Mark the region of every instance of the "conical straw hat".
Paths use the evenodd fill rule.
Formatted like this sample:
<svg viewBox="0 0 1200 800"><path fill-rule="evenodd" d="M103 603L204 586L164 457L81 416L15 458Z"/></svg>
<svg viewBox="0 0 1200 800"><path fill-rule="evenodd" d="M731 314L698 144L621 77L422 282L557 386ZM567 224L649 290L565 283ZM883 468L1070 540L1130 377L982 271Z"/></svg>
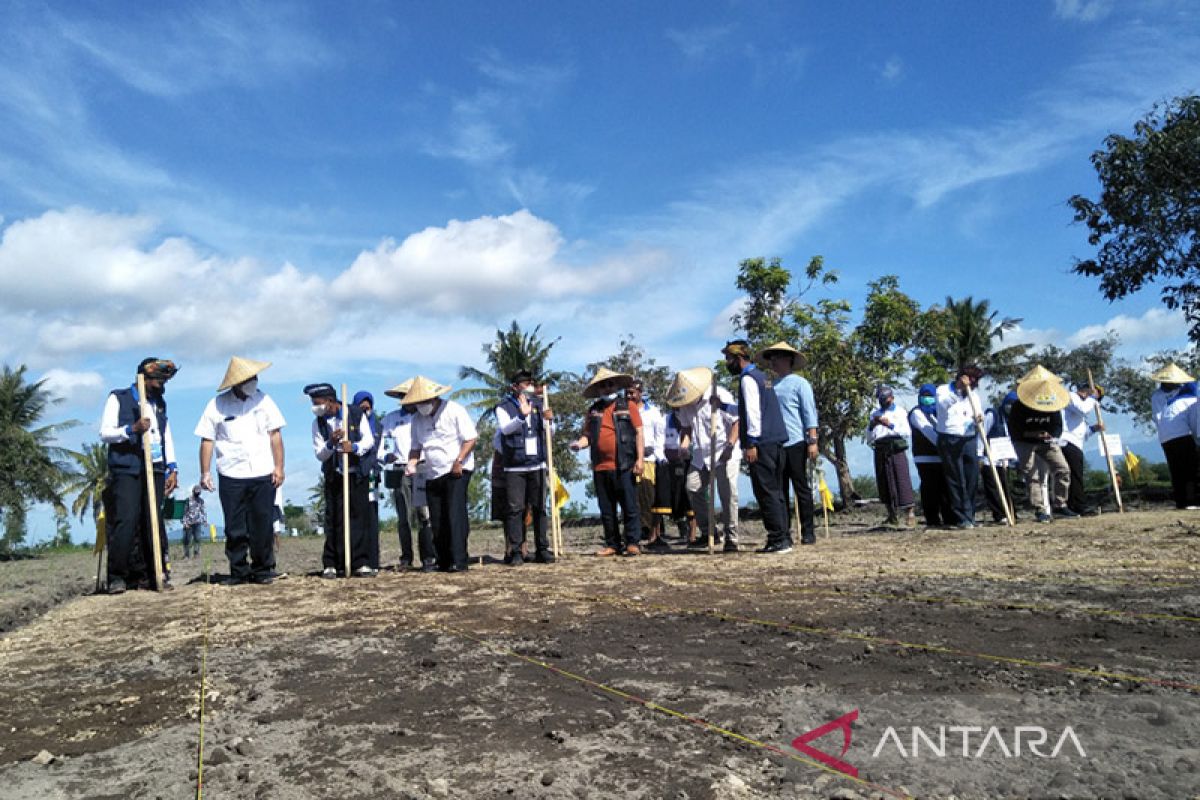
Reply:
<svg viewBox="0 0 1200 800"><path fill-rule="evenodd" d="M600 367L590 382L584 389L582 393L585 398L591 399L595 399L599 394L598 386L608 380L616 380L622 389L628 388L633 382L632 376L622 373L618 373L604 367Z"/></svg>
<svg viewBox="0 0 1200 800"><path fill-rule="evenodd" d="M1173 362L1153 373L1151 377L1154 381L1161 383L1178 384L1189 383L1195 380L1194 378L1183 371L1179 366Z"/></svg>
<svg viewBox="0 0 1200 800"><path fill-rule="evenodd" d="M667 394L666 402L670 407L677 408L691 404L701 397L713 383L713 374L711 369L707 367L695 367L677 373Z"/></svg>
<svg viewBox="0 0 1200 800"><path fill-rule="evenodd" d="M221 392L254 377L267 368L271 366L271 362L258 361L235 356L231 358L224 377L217 390Z"/></svg>
<svg viewBox="0 0 1200 800"><path fill-rule="evenodd" d="M390 397L400 399L407 395L412 388L414 379L410 378L385 391L384 394Z"/></svg>
<svg viewBox="0 0 1200 800"><path fill-rule="evenodd" d="M1069 392L1058 377L1039 365L1028 374L1033 376L1018 383L1017 390L1018 398L1022 404L1031 409L1050 412L1059 411L1069 405Z"/></svg>
<svg viewBox="0 0 1200 800"><path fill-rule="evenodd" d="M418 375L411 379L411 387L404 397L404 405L412 405L434 399L451 390L451 386L438 384L428 378Z"/></svg>
<svg viewBox="0 0 1200 800"><path fill-rule="evenodd" d="M779 353L790 355L793 357L793 363L802 358L802 353L785 341L780 341L760 351L759 358L763 360L769 359L772 354Z"/></svg>

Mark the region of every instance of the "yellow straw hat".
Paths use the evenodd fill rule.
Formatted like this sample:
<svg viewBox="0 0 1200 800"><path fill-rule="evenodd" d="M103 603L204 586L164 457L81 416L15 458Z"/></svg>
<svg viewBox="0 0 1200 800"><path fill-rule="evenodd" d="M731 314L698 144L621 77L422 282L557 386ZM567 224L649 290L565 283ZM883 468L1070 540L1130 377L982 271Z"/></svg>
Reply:
<svg viewBox="0 0 1200 800"><path fill-rule="evenodd" d="M627 389L633 382L633 377L624 373L618 373L604 367L600 367L582 393L585 398L594 399L599 395L599 385L610 380L616 380L621 389Z"/></svg>
<svg viewBox="0 0 1200 800"><path fill-rule="evenodd" d="M798 363L803 356L798 350L785 341L780 341L760 351L759 358L764 361L770 358L774 354L784 354L792 356L793 364Z"/></svg>
<svg viewBox="0 0 1200 800"><path fill-rule="evenodd" d="M1046 380L1058 380L1061 382L1060 378L1041 365L1039 363L1017 380L1018 384L1029 381Z"/></svg>
<svg viewBox="0 0 1200 800"><path fill-rule="evenodd" d="M1178 384L1189 383L1195 380L1194 378L1182 370L1179 366L1172 362L1151 375L1152 379L1160 383Z"/></svg>
<svg viewBox="0 0 1200 800"><path fill-rule="evenodd" d="M1069 393L1062 381L1052 373L1039 365L1027 374L1027 378L1018 383L1017 390L1018 398L1022 404L1031 409L1050 412L1059 411L1066 407L1070 401Z"/></svg>
<svg viewBox="0 0 1200 800"><path fill-rule="evenodd" d="M216 391L221 392L254 377L270 366L271 362L260 361L234 356L230 361L223 379Z"/></svg>
<svg viewBox="0 0 1200 800"><path fill-rule="evenodd" d="M673 408L677 408L691 404L701 397L713 383L713 371L707 367L695 367L677 373L667 394L666 403Z"/></svg>
<svg viewBox="0 0 1200 800"><path fill-rule="evenodd" d="M384 394L390 397L400 399L406 396L413 386L414 379L410 378L385 391Z"/></svg>
<svg viewBox="0 0 1200 800"><path fill-rule="evenodd" d="M445 385L438 384L423 376L418 375L411 379L411 386L404 398L404 404L411 405L434 399L448 392L452 387Z"/></svg>

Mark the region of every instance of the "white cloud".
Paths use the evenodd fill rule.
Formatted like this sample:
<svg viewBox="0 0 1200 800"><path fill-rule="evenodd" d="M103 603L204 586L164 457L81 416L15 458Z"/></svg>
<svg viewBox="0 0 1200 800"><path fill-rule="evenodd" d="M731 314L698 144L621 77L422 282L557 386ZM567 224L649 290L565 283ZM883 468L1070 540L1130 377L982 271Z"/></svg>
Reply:
<svg viewBox="0 0 1200 800"><path fill-rule="evenodd" d="M666 38L676 45L685 58L692 60L702 60L708 57L727 40L734 29L732 25L717 26L710 26L686 29L669 28L665 34Z"/></svg>
<svg viewBox="0 0 1200 800"><path fill-rule="evenodd" d="M1156 307L1148 310L1140 316L1134 317L1122 314L1114 317L1103 323L1084 327L1068 337L1066 341L1066 347L1076 347L1102 337L1108 333L1116 333L1120 338L1122 345L1169 343L1182 339L1186 336L1187 324L1182 311Z"/></svg>
<svg viewBox="0 0 1200 800"><path fill-rule="evenodd" d="M748 302L746 297L738 297L731 301L716 314L707 327L707 335L715 339L729 340L735 332L732 318L743 312Z"/></svg>
<svg viewBox="0 0 1200 800"><path fill-rule="evenodd" d="M902 77L904 70L904 62L897 56L891 56L884 65L880 73L883 79L888 82L894 82L898 80Z"/></svg>
<svg viewBox="0 0 1200 800"><path fill-rule="evenodd" d="M105 378L96 371L71 371L59 368L49 370L39 378L45 382L45 388L53 395L63 400L67 406L95 405L98 398L102 396L105 390Z"/></svg>
<svg viewBox="0 0 1200 800"><path fill-rule="evenodd" d="M1062 19L1075 20L1085 22L1095 22L1109 15L1114 6L1113 0L1054 0L1054 15Z"/></svg>

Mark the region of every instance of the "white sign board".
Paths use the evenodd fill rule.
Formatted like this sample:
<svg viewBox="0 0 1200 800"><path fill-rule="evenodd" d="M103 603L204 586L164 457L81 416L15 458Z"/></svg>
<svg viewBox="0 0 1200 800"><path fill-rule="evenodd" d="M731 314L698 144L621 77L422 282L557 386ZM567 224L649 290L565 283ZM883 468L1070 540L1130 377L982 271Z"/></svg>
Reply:
<svg viewBox="0 0 1200 800"><path fill-rule="evenodd" d="M1123 456L1123 450L1121 438L1119 434L1102 434L1097 437L1097 443L1096 447L1097 451L1102 458L1105 454L1104 445L1101 440L1101 436L1107 441L1108 453L1112 458L1117 458Z"/></svg>
<svg viewBox="0 0 1200 800"><path fill-rule="evenodd" d="M988 440L993 460L999 462L1008 460L1017 461L1017 454L1009 437L996 437Z"/></svg>

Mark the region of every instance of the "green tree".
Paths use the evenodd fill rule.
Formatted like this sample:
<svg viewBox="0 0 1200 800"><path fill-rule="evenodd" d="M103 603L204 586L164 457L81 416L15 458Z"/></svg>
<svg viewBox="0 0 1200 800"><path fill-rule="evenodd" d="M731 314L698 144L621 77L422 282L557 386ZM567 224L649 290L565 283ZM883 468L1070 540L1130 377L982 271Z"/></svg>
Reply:
<svg viewBox="0 0 1200 800"><path fill-rule="evenodd" d="M1089 244L1100 247L1095 258L1075 262L1074 272L1100 278L1101 293L1111 302L1137 292L1150 283L1160 283L1162 301L1170 309L1181 308L1188 322L1191 341L1200 341L1200 96L1190 94L1156 106L1135 125L1132 138L1113 133L1104 140L1104 147L1090 156L1102 188L1098 202L1076 194L1068 200L1076 222L1087 224Z"/></svg>
<svg viewBox="0 0 1200 800"><path fill-rule="evenodd" d="M1032 347L1027 344L996 348L995 344L1003 341L1005 334L1016 328L1022 320L1018 318L999 317L999 312L992 310L987 299L977 301L970 296L959 301L947 296L945 307L931 314L928 335L928 352L934 363L949 375L962 367L975 364L989 374L1007 376L1013 373Z"/></svg>
<svg viewBox="0 0 1200 800"><path fill-rule="evenodd" d="M69 453L75 463L76 469L65 481L63 489L64 494L75 494L71 505L71 512L81 520L90 509L93 523L98 520L103 504L103 495L108 478L107 446L102 443L91 443L84 446L81 451Z"/></svg>
<svg viewBox="0 0 1200 800"><path fill-rule="evenodd" d="M0 484L0 516L4 517L5 531L0 547L11 549L24 541L29 503L48 502L57 510L66 508L60 492L70 469L69 463L70 451L53 444L57 434L78 423L74 421L44 425L40 424L48 408L60 401L46 390L44 380L31 383L26 382L26 368L23 364L14 370L6 364L0 377L0 474L5 478Z"/></svg>

